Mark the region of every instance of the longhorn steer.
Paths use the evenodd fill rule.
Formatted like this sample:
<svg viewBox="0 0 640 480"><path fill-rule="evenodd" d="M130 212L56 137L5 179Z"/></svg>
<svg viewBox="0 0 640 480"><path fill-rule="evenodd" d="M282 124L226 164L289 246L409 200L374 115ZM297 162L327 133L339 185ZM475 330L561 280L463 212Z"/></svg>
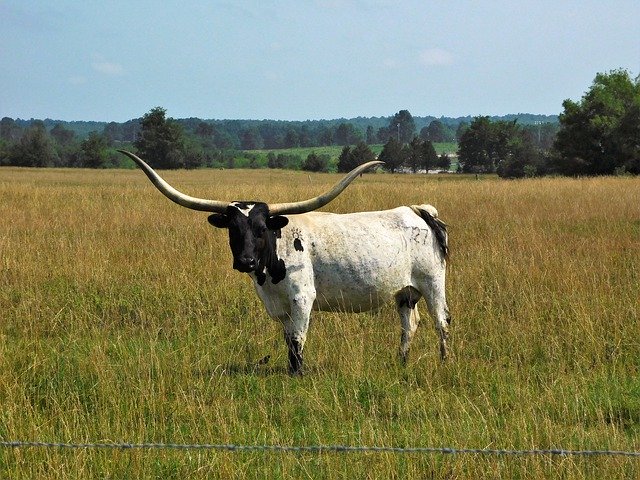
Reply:
<svg viewBox="0 0 640 480"><path fill-rule="evenodd" d="M289 359L289 369L292 374L302 373L303 353L312 310L358 312L374 310L394 299L401 319L402 330L400 352L402 359L406 361L410 343L419 323L419 314L415 304L424 296L439 335L441 359L446 359L449 315L445 294L445 269L448 250L446 227L438 218L437 210L431 205L406 206L384 211L338 214L313 212L339 195L358 174L381 162L369 162L354 169L329 191L322 195L302 202L269 205L261 202L225 202L190 197L174 189L140 158L129 152L120 150L139 165L155 186L172 201L191 209L213 212L208 219L213 226L228 229L230 246L233 256L233 268L252 277L256 290L269 315L283 324Z"/></svg>

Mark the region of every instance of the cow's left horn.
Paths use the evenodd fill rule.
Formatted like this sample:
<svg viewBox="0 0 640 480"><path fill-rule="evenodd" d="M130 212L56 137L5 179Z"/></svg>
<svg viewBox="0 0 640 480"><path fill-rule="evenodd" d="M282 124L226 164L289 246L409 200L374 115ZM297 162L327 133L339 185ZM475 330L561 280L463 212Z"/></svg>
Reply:
<svg viewBox="0 0 640 480"><path fill-rule="evenodd" d="M225 213L229 203L221 201L204 199L189 196L178 191L170 185L163 179L145 162L133 153L123 150L117 150L132 159L144 172L151 181L161 193L174 202L180 205L194 210L221 213Z"/></svg>
<svg viewBox="0 0 640 480"><path fill-rule="evenodd" d="M374 166L385 163L381 161L370 161L357 167L347 174L344 178L334 185L332 189L321 195L304 201L288 203L269 204L268 206L270 215L302 214L318 209L327 204L334 199L360 174Z"/></svg>

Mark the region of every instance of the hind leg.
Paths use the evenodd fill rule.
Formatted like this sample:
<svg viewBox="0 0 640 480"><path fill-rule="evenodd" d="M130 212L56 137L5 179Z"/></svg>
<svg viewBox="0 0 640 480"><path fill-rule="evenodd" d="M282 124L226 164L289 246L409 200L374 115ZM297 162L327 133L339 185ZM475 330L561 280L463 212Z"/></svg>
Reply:
<svg viewBox="0 0 640 480"><path fill-rule="evenodd" d="M451 319L445 296L444 276L440 282L436 281L427 287L423 289L422 293L426 300L429 312L434 320L436 330L439 336L440 350L441 360L445 360L448 355L448 348L447 341L450 333L448 329Z"/></svg>
<svg viewBox="0 0 640 480"><path fill-rule="evenodd" d="M396 307L401 320L402 334L401 332L400 356L403 363L406 363L410 347L410 344L417 329L420 319L418 310L416 304L422 295L416 290L408 286L400 292L396 297Z"/></svg>

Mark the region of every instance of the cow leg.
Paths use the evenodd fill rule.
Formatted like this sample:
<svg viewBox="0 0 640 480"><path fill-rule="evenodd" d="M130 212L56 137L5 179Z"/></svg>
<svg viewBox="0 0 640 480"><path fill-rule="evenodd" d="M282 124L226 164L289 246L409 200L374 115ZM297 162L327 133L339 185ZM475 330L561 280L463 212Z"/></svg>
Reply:
<svg viewBox="0 0 640 480"><path fill-rule="evenodd" d="M445 296L444 276L441 282L435 282L424 289L423 294L427 303L430 314L434 320L436 330L439 336L441 360L445 360L448 355L448 350L447 341L449 334L448 329L451 319Z"/></svg>
<svg viewBox="0 0 640 480"><path fill-rule="evenodd" d="M411 342L416 331L420 320L419 313L416 304L422 295L416 290L408 286L396 295L396 307L401 319L401 325L402 331L401 336L400 355L402 362L406 364Z"/></svg>
<svg viewBox="0 0 640 480"><path fill-rule="evenodd" d="M305 296L296 295L292 301L291 311L291 315L283 319L285 341L288 349L289 371L291 375L303 375L303 351L306 340L313 300Z"/></svg>

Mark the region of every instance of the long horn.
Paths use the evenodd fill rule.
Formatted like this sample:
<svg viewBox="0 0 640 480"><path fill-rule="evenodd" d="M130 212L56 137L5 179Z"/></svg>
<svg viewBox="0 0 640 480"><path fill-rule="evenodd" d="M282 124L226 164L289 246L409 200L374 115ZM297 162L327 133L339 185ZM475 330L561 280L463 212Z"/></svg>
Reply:
<svg viewBox="0 0 640 480"><path fill-rule="evenodd" d="M180 205L194 210L221 213L225 212L230 202L204 199L189 196L178 191L170 185L163 179L145 162L133 153L123 150L117 150L132 159L144 172L151 181L161 193L174 202Z"/></svg>
<svg viewBox="0 0 640 480"><path fill-rule="evenodd" d="M381 161L371 161L357 167L347 174L344 178L334 185L332 189L325 193L316 197L304 201L288 203L269 204L268 206L270 215L300 214L318 209L325 205L334 199L360 174L374 166L385 163Z"/></svg>

